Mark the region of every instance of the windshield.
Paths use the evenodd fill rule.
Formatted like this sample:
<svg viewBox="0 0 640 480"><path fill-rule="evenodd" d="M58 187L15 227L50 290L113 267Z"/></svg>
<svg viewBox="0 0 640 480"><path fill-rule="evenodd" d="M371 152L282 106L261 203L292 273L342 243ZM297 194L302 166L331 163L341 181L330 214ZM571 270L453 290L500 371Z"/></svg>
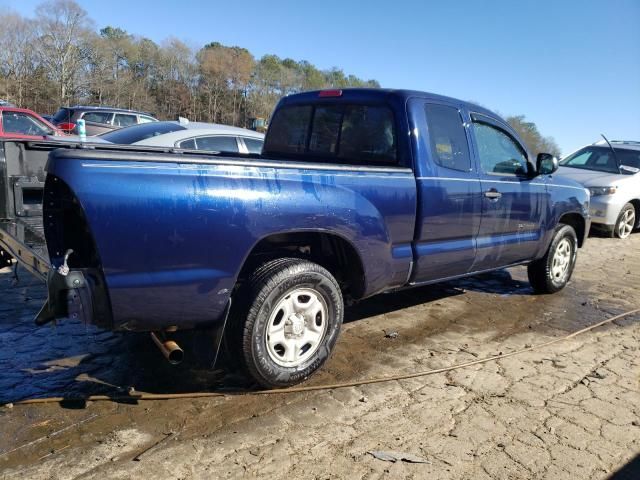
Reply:
<svg viewBox="0 0 640 480"><path fill-rule="evenodd" d="M15 112L5 111L2 115L3 131L8 134L14 133L12 134L39 136L53 135L55 132L47 125L38 119L27 113L23 112Z"/></svg>
<svg viewBox="0 0 640 480"><path fill-rule="evenodd" d="M617 163L618 160L621 166L631 167L633 169L640 169L640 150L636 150L615 148L616 155L614 156L610 148L606 146L591 146L580 150L562 160L559 165L567 167L598 171L616 174L633 174L633 172L620 170Z"/></svg>
<svg viewBox="0 0 640 480"><path fill-rule="evenodd" d="M132 126L105 133L98 137L115 144L132 144L136 142L160 135L186 129L185 127L173 122L151 122Z"/></svg>

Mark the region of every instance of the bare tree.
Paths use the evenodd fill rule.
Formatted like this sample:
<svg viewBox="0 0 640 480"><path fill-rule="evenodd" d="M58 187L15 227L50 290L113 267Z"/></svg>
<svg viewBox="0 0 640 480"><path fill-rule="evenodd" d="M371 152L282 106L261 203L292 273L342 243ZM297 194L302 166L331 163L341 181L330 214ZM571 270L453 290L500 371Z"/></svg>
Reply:
<svg viewBox="0 0 640 480"><path fill-rule="evenodd" d="M33 46L35 35L35 27L33 22L14 13L0 15L0 23L2 27L0 31L0 68L5 79L5 97L12 98L19 104L23 103L26 85L36 66L35 53ZM11 92L10 85L16 86Z"/></svg>
<svg viewBox="0 0 640 480"><path fill-rule="evenodd" d="M36 17L38 36L37 46L40 59L49 76L57 83L60 103L66 103L75 94L76 80L82 70L85 53L85 46L91 23L86 12L73 0L48 0L38 6L36 10Z"/></svg>
<svg viewBox="0 0 640 480"><path fill-rule="evenodd" d="M36 8L35 21L14 13L0 14L0 93L17 103L43 112L53 112L62 104L74 101L140 109L154 113L161 118L175 118L178 114L191 118L246 126L251 117L267 117L280 97L291 93L330 86L378 86L377 82L365 81L336 68L324 72L308 62L266 55L257 61L249 51L241 47L212 42L196 52L182 41L171 37L160 45L149 39L138 37L115 26L109 26L96 31L90 18L75 0L46 0Z"/></svg>
<svg viewBox="0 0 640 480"><path fill-rule="evenodd" d="M546 137L541 134L536 124L526 120L525 115L519 115L515 116L510 116L506 118L507 122L516 130L531 152L535 155L538 153L549 153L559 157L561 153L559 146L552 137Z"/></svg>

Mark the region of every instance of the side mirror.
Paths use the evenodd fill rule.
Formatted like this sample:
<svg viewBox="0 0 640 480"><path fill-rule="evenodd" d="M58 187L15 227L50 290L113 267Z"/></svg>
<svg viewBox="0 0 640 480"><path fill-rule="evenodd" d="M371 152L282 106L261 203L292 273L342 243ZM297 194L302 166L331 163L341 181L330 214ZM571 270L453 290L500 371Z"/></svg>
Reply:
<svg viewBox="0 0 640 480"><path fill-rule="evenodd" d="M537 156L536 166L536 170L538 175L548 175L553 173L557 171L559 167L559 162L556 156L546 153L539 153Z"/></svg>

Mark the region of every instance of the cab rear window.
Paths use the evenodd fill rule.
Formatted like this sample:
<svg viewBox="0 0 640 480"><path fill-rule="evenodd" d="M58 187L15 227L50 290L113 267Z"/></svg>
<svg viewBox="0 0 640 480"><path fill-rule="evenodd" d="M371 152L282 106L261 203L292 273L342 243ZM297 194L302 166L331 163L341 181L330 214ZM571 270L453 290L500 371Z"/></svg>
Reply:
<svg viewBox="0 0 640 480"><path fill-rule="evenodd" d="M279 155L300 160L351 164L394 165L398 164L396 133L393 112L387 106L352 104L319 104L287 106L277 110L270 124L262 153L269 156Z"/></svg>

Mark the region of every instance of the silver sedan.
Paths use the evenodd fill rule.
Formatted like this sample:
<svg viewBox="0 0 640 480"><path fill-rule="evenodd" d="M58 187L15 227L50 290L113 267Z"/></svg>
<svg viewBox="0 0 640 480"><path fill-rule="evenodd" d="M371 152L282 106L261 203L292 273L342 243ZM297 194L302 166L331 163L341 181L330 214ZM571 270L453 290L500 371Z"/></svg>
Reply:
<svg viewBox="0 0 640 480"><path fill-rule="evenodd" d="M192 122L182 119L178 121L166 121L149 123L128 127L101 135L97 138L111 143L133 145L163 147L231 153L252 154L261 154L264 134L250 130L231 126L217 124L197 122Z"/></svg>
<svg viewBox="0 0 640 480"><path fill-rule="evenodd" d="M610 145L605 142L600 142L582 148L561 160L558 174L577 181L590 190L591 196L590 211L593 227L598 227L619 238L627 238L640 224L640 142L622 141L612 141Z"/></svg>

